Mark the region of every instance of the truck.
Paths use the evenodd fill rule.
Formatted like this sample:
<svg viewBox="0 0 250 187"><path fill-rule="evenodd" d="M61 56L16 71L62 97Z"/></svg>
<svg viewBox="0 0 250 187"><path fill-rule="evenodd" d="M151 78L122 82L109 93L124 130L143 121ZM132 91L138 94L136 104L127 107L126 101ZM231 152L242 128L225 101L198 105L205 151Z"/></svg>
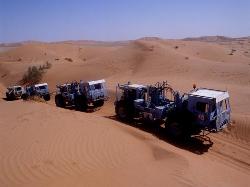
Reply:
<svg viewBox="0 0 250 187"><path fill-rule="evenodd" d="M24 91L24 88L22 86L18 85L13 85L15 86L11 86L7 88L6 95L6 99L10 101L11 100L13 100L20 99Z"/></svg>
<svg viewBox="0 0 250 187"><path fill-rule="evenodd" d="M74 82L57 85L57 89L55 99L56 106L64 108L68 106L74 107L76 110L85 111L91 106L95 108L103 106L108 97L107 96L107 92L104 79L100 79L102 80L88 81L83 81L81 80L80 82L74 81Z"/></svg>
<svg viewBox="0 0 250 187"><path fill-rule="evenodd" d="M194 87L194 89L187 93L181 94L177 91L173 90L166 80L161 83L157 83L154 85L131 84L129 81L127 84L117 85L116 90L115 111L118 118L123 121L140 120L152 122L157 125L164 123L165 129L167 134L176 138L187 137L200 134L202 131L215 132L220 131L230 123L230 114L231 110L229 100L229 93L226 91L204 88L198 88Z"/></svg>
<svg viewBox="0 0 250 187"><path fill-rule="evenodd" d="M24 88L24 91L21 97L25 100L27 100L29 98L36 96L42 98L46 101L49 101L50 99L50 94L49 90L48 85L47 83L40 83L38 84L27 86Z"/></svg>

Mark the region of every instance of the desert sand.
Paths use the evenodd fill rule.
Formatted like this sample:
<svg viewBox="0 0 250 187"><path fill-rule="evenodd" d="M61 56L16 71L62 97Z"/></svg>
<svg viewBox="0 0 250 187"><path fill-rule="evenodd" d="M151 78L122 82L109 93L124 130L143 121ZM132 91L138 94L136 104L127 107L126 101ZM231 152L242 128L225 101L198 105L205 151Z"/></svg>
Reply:
<svg viewBox="0 0 250 187"><path fill-rule="evenodd" d="M0 50L0 94L3 99L7 86L18 82L28 67L32 65L41 65L48 61L53 67L46 72L43 81L48 82L51 92L55 91L55 84L76 80L106 79L110 98L100 110L88 113L58 108L54 104L53 98L48 103L31 101L10 101L0 100L0 186L168 186L249 186L250 182L250 57L250 39L246 38L229 40L224 38L205 38L178 40L167 40L156 38L144 38L133 41L117 42L71 41L51 43L35 42L21 43L13 45L1 45ZM198 87L207 87L229 91L232 110L232 123L229 128L220 133L208 135L214 144L210 145L195 139L191 142L181 144L168 139L162 132L150 127L133 124L125 124L116 120L113 104L116 84L129 82L151 84L162 80L167 80L175 90L179 90L183 93L191 90L194 82Z"/></svg>

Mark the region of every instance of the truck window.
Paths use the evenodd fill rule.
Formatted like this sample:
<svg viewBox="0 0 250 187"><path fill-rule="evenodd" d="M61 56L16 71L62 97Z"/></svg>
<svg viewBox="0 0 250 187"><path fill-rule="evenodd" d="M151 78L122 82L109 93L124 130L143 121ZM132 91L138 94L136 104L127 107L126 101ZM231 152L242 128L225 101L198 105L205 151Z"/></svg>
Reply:
<svg viewBox="0 0 250 187"><path fill-rule="evenodd" d="M216 103L212 103L211 108L213 109L210 111L214 112L216 109Z"/></svg>
<svg viewBox="0 0 250 187"><path fill-rule="evenodd" d="M46 87L44 86L39 86L39 89L46 89Z"/></svg>
<svg viewBox="0 0 250 187"><path fill-rule="evenodd" d="M209 107L208 103L202 102L197 102L196 105L196 110L200 112L207 113L209 108Z"/></svg>
<svg viewBox="0 0 250 187"><path fill-rule="evenodd" d="M67 92L67 86L63 86L62 88L62 92Z"/></svg>
<svg viewBox="0 0 250 187"><path fill-rule="evenodd" d="M220 106L222 110L223 111L227 110L228 107L227 104L226 100L224 100L220 102Z"/></svg>
<svg viewBox="0 0 250 187"><path fill-rule="evenodd" d="M20 91L21 89L21 87L17 87L16 90L16 91Z"/></svg>
<svg viewBox="0 0 250 187"><path fill-rule="evenodd" d="M96 84L94 85L95 89L101 89L102 87L100 83L98 84Z"/></svg>

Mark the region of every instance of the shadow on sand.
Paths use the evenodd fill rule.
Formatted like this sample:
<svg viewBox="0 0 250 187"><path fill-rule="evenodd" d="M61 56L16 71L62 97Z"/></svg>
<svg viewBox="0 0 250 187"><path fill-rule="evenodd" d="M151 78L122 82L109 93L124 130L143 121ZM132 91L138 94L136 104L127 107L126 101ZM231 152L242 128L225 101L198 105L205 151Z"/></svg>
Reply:
<svg viewBox="0 0 250 187"><path fill-rule="evenodd" d="M100 107L89 106L87 110L85 111L76 110L74 106L64 106L66 107L62 107L64 108L62 109L73 110L80 112L92 113L96 111L100 110ZM3 97L2 100L9 102L20 100L21 100L23 99L18 99L8 100L8 99ZM27 101L31 100L29 101L36 101L32 99L28 99Z"/></svg>
<svg viewBox="0 0 250 187"><path fill-rule="evenodd" d="M8 99L5 97L4 97L1 99L8 102L20 100L18 99Z"/></svg>
<svg viewBox="0 0 250 187"><path fill-rule="evenodd" d="M100 111L100 107L89 106L87 109L88 110L83 111L79 110L75 110L77 109L73 106L67 106L62 109L73 110L80 112L91 113L98 111L99 109Z"/></svg>
<svg viewBox="0 0 250 187"><path fill-rule="evenodd" d="M194 136L180 140L178 140L171 138L166 135L166 132L164 127L155 125L151 123L143 123L138 121L134 121L132 122L122 122L123 124L131 126L139 129L149 133L162 140L166 142L179 148L184 149L196 154L200 155L205 153L209 151L208 150L213 144L213 143L208 136ZM121 122L122 121L118 120L116 116L105 116L106 118L117 121Z"/></svg>

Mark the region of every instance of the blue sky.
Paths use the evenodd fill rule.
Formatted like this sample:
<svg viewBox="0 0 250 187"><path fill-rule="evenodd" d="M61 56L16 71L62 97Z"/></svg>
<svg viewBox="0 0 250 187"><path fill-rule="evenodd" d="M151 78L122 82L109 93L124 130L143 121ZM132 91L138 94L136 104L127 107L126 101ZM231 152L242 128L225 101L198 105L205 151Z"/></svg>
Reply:
<svg viewBox="0 0 250 187"><path fill-rule="evenodd" d="M0 0L0 42L12 42L30 40L51 41L88 39L95 40L121 40L134 39L146 36L156 36L164 38L180 38L207 35L222 35L234 37L245 36L250 36L250 0Z"/></svg>

